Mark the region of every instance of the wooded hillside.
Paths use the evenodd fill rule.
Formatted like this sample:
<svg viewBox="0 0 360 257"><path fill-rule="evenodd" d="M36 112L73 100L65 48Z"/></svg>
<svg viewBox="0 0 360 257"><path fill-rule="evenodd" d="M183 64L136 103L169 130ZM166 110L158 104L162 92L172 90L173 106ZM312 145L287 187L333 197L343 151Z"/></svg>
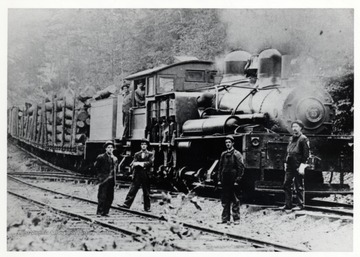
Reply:
<svg viewBox="0 0 360 257"><path fill-rule="evenodd" d="M171 9L157 10L135 9L77 9L55 9L51 10L13 10L9 12L8 98L8 105L15 105L22 104L26 101L37 101L44 95L58 91L63 87L69 87L76 92L88 86L93 86L98 90L113 84L120 84L124 77L135 72L163 64L170 64L173 56L182 55L196 56L200 59L210 60L224 51L226 47L226 34L225 25L219 21L218 12L214 10L185 10Z"/></svg>

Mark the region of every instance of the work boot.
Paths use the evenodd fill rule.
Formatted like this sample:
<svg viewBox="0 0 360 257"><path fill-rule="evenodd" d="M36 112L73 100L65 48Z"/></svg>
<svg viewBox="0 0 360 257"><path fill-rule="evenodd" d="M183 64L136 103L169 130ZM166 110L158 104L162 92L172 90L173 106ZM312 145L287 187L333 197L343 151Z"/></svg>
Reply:
<svg viewBox="0 0 360 257"><path fill-rule="evenodd" d="M289 207L285 205L279 208L281 210L291 210L291 207Z"/></svg>
<svg viewBox="0 0 360 257"><path fill-rule="evenodd" d="M300 205L297 206L291 209L294 211L298 211L303 209L304 207Z"/></svg>

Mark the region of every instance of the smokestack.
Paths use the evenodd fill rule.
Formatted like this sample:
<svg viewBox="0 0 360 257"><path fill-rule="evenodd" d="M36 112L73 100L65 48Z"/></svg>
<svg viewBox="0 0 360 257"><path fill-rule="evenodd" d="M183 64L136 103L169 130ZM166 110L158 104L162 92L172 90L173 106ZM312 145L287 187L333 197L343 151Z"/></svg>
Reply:
<svg viewBox="0 0 360 257"><path fill-rule="evenodd" d="M225 75L241 75L245 77L245 67L249 60L251 56L251 54L245 51L238 50L240 51L235 51L228 54L225 59Z"/></svg>
<svg viewBox="0 0 360 257"><path fill-rule="evenodd" d="M274 49L269 49L262 51L259 56L259 69L258 74L259 84L262 86L266 86L270 85L279 84L281 79L281 70L282 66L281 65L282 61L281 54L278 50Z"/></svg>

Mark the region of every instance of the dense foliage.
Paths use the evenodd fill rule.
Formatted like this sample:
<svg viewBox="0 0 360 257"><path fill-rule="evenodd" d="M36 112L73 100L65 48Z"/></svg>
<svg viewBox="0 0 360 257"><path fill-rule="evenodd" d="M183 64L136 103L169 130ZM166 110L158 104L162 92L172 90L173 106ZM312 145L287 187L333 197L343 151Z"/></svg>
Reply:
<svg viewBox="0 0 360 257"><path fill-rule="evenodd" d="M340 77L333 77L328 79L326 88L332 96L336 106L335 121L333 125L333 129L334 133L339 134L353 134L354 122L354 73L350 73Z"/></svg>
<svg viewBox="0 0 360 257"><path fill-rule="evenodd" d="M188 55L207 60L211 60L226 48L226 32L225 25L219 21L219 16L216 10L201 9L197 10L183 9L84 9L55 9L51 10L9 10L9 16L8 97L8 105L14 105L23 104L25 100L30 101L36 101L45 95L57 92L62 88L69 87L76 91L90 85L100 90L112 84L119 85L126 76L137 71L157 66L161 64L171 64L173 56Z"/></svg>

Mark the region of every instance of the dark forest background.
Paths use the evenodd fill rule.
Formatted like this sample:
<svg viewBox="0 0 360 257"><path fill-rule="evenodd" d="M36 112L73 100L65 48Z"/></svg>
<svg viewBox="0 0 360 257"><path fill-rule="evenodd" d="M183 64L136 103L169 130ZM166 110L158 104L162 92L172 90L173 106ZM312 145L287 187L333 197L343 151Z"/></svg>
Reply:
<svg viewBox="0 0 360 257"><path fill-rule="evenodd" d="M309 56L314 60L316 69L309 69L324 81L324 85L332 95L338 107L335 131L341 133L352 133L353 127L353 12L349 10L322 10L302 11L274 10L274 16L267 10L255 10L187 9L9 9L8 16L8 106L23 106L25 102L37 102L45 97L69 88L78 93L89 85L99 90L111 85L119 86L127 75L142 70L173 62L173 56L186 55L193 56L205 60L218 61L225 53L235 49L241 49L258 54L263 48L272 47L279 49L281 53Z"/></svg>

